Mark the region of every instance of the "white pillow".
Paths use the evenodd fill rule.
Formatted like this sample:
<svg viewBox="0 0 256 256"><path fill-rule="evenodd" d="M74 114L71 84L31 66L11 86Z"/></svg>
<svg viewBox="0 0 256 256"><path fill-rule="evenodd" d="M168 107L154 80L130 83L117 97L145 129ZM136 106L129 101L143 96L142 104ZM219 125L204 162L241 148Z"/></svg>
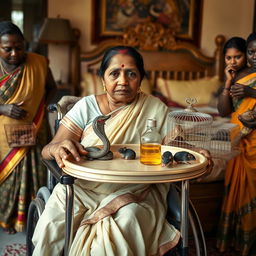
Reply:
<svg viewBox="0 0 256 256"><path fill-rule="evenodd" d="M195 105L208 105L211 99L212 94L217 91L221 84L218 77L214 76L215 77L201 78L203 79L185 81L181 80L166 80L162 78L157 78L157 83L156 90L158 91L169 100L178 104L185 107L187 106L186 99L189 98L196 98L197 102Z"/></svg>

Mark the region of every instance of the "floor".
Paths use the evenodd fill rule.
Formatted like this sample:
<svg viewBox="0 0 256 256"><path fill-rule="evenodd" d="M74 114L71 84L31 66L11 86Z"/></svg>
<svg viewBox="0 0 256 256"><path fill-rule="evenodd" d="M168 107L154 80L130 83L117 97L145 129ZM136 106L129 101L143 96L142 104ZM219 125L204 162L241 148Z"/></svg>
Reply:
<svg viewBox="0 0 256 256"><path fill-rule="evenodd" d="M1 227L0 229L0 256L16 255L14 254L10 254L6 253L6 246L11 245L13 246L15 244L18 248L21 244L23 247L26 243L26 235L23 231L23 233L18 233L10 235L5 233ZM18 256L18 255L21 256L26 254L21 253L19 254L15 254Z"/></svg>
<svg viewBox="0 0 256 256"><path fill-rule="evenodd" d="M0 229L0 256L26 256L26 234L24 233L18 233L11 235L5 234L1 228ZM237 256L237 253L233 251L228 251L225 253L219 253L215 246L216 242L215 238L211 238L207 237L206 240L208 255L209 256ZM189 256L196 256L195 251L193 247L189 249Z"/></svg>

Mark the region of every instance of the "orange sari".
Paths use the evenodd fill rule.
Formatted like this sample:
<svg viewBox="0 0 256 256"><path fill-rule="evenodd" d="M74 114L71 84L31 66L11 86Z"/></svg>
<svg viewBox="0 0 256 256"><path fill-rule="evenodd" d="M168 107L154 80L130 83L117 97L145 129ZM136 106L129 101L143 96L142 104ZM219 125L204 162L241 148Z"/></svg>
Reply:
<svg viewBox="0 0 256 256"><path fill-rule="evenodd" d="M225 177L225 192L219 228L217 246L221 252L225 251L228 246L234 246L236 250L240 251L240 254L244 256L248 254L252 246L256 241L256 130L251 130L253 131L242 139L239 145L241 152L238 156L228 162ZM238 119L238 116L248 110L253 108L256 103L256 99L248 97L234 103L235 110L232 114L231 118L231 122L239 125L240 129L243 127L241 123ZM256 89L256 73L253 73L237 81L237 83Z"/></svg>

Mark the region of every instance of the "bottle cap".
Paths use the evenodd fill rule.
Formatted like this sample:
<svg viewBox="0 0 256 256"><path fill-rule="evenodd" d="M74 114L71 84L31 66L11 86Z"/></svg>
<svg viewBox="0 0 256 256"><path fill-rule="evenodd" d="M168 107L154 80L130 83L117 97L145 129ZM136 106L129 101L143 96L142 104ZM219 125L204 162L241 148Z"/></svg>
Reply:
<svg viewBox="0 0 256 256"><path fill-rule="evenodd" d="M150 127L156 127L156 119L147 119L147 126Z"/></svg>

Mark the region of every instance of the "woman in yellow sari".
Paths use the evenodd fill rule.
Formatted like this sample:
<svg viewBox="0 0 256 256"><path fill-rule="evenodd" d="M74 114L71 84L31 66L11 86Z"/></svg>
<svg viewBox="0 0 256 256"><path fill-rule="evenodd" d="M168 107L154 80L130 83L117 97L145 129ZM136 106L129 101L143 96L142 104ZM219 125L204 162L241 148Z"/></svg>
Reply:
<svg viewBox="0 0 256 256"><path fill-rule="evenodd" d="M233 107L231 118L231 122L238 125L240 129L240 137L242 137L240 144L240 154L236 157L228 162L225 177L225 192L219 229L217 246L222 253L230 246L234 247L242 255L254 255L256 244L256 130L251 130L250 134L243 131L247 131L239 120L239 116L250 109L255 109L256 103L256 35L255 33L249 36L247 40L247 60L250 66L239 71L234 77L235 83L229 87L226 87L219 99L219 112L228 114ZM235 72L230 72L233 76Z"/></svg>
<svg viewBox="0 0 256 256"><path fill-rule="evenodd" d="M31 200L35 195L39 187L45 184L46 172L45 168L40 164L40 153L43 146L48 142L49 134L46 129L46 121L44 118L44 111L46 100L46 95L53 95L56 88L54 80L48 67L46 58L37 54L25 52L23 34L17 26L7 20L0 23L0 129L0 192L1 196L0 213L0 226L10 233L17 231L23 231L26 221L26 211ZM29 129L35 129L37 138L36 144L31 142L32 137L26 137L24 127L21 131L24 135L17 138L13 132L10 136L11 142L7 140L7 133L12 128L18 127L18 125L28 125Z"/></svg>

